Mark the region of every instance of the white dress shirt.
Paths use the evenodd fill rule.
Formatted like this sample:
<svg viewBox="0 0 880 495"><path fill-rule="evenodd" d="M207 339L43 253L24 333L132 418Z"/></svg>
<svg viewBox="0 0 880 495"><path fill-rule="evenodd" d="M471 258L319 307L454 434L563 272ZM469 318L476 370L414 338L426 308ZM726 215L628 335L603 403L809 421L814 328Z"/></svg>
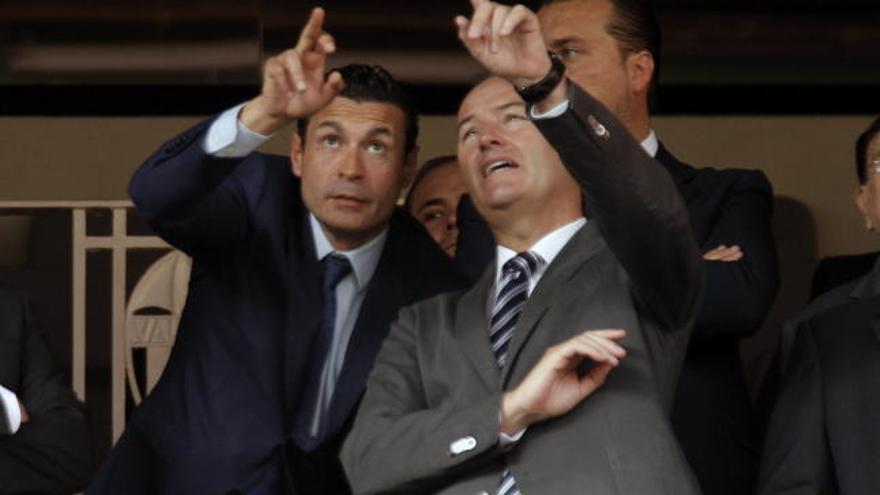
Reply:
<svg viewBox="0 0 880 495"><path fill-rule="evenodd" d="M0 385L0 400L2 400L6 414L0 420L5 421L11 434L13 434L17 432L21 424L21 412L18 399L15 393Z"/></svg>

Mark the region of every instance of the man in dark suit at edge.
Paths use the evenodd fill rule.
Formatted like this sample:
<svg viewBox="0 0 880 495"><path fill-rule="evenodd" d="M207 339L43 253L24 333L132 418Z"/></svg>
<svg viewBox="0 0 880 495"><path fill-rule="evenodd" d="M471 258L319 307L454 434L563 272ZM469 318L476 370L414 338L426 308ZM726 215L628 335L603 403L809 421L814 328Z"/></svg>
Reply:
<svg viewBox="0 0 880 495"><path fill-rule="evenodd" d="M87 482L94 470L87 420L75 396L54 368L45 337L35 324L25 294L0 288L0 494L47 494L68 493L81 489Z"/></svg>
<svg viewBox="0 0 880 495"><path fill-rule="evenodd" d="M473 18L457 18L460 39L479 62L495 75L474 88L460 106L458 156L463 178L475 206L486 219L497 241L496 260L471 290L442 295L402 310L378 357L353 427L340 456L355 493L528 494L567 494L700 493L672 432L668 414L702 286L702 266L681 196L664 168L643 151L622 124L591 95L564 78L565 68L557 57L549 57L535 14L525 8L475 0Z"/></svg>
<svg viewBox="0 0 880 495"><path fill-rule="evenodd" d="M876 263L867 275L824 294L786 322L782 353L784 369L779 396L770 421L762 459L757 494L762 495L822 495L829 494L866 495L880 493L880 436L876 421L880 415L880 274L880 263ZM856 170L859 184L855 201L869 230L876 230L880 223L880 117L859 136L856 145Z"/></svg>
<svg viewBox="0 0 880 495"><path fill-rule="evenodd" d="M323 30L324 10L314 9L295 47L267 60L260 96L174 138L146 161L133 177L130 191L140 213L161 237L194 257L189 296L171 358L155 390L133 414L130 424L88 493L142 493L343 494L349 490L336 455L378 350L399 307L460 285L446 257L415 221L395 208L397 197L416 164L417 115L407 95L383 68L354 64L325 75L325 57L336 50L333 38ZM253 152L264 139L299 118L289 159Z"/></svg>
<svg viewBox="0 0 880 495"><path fill-rule="evenodd" d="M660 62L661 32L649 0L550 0L537 12L547 46L566 62L568 77L597 98L622 121L634 138L669 172L684 198L695 237L704 257L705 290L683 367L672 415L673 427L706 495L741 495L752 490L757 467L760 426L755 425L739 349L740 340L753 334L760 327L775 299L779 276L771 223L772 187L762 172L756 170L696 168L678 161L662 144L651 127L649 102L656 87Z"/></svg>

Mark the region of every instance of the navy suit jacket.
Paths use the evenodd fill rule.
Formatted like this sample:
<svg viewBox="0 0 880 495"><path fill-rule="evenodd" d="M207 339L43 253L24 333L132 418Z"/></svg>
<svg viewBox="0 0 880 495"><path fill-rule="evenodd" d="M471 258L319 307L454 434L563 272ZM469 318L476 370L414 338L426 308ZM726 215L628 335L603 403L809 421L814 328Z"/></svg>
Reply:
<svg viewBox="0 0 880 495"><path fill-rule="evenodd" d="M773 195L770 183L761 171L733 169L694 168L679 161L661 144L656 157L669 172L684 198L696 240L704 253L722 244L741 246L745 257L736 262L704 261L705 273L704 299L694 327L682 370L672 416L674 429L705 495L739 495L751 492L757 470L759 442L739 350L740 339L751 335L760 327L774 301L779 281L777 258L771 223Z"/></svg>
<svg viewBox="0 0 880 495"><path fill-rule="evenodd" d="M292 493L326 492L343 493L349 489L335 457L376 355L400 307L462 285L448 259L413 219L395 211L375 275L368 286L325 423L328 433L324 447L304 462L288 442L304 385L312 340L318 329L321 311L320 270L298 180L292 176L288 158L253 153L242 159L219 158L204 154L202 147L207 121L169 141L140 167L131 181L130 192L139 212L162 238L194 258L188 299L182 315L174 349L159 383L131 417L129 428L89 493L248 493L274 471Z"/></svg>

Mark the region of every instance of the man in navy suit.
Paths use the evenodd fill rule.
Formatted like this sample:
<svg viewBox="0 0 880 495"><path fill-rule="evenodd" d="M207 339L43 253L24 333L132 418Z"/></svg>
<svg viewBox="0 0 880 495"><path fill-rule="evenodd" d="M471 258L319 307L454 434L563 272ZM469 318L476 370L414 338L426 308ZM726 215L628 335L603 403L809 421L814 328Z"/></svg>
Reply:
<svg viewBox="0 0 880 495"><path fill-rule="evenodd" d="M350 491L336 457L377 352L399 307L460 285L447 257L414 220L395 209L397 197L416 164L417 116L406 95L385 69L353 64L325 75L325 56L335 51L334 39L322 29L324 10L315 9L295 48L267 60L260 96L176 137L145 162L132 179L130 191L140 213L163 239L194 257L189 296L169 363L154 391L133 414L129 426L88 493L147 493L339 494ZM289 160L252 152L263 140L298 118Z"/></svg>
<svg viewBox="0 0 880 495"><path fill-rule="evenodd" d="M678 161L659 140L651 125L649 102L657 82L661 42L660 28L649 1L597 0L547 0L538 13L547 46L565 61L568 77L598 99L618 117L646 151L666 168L684 198L695 237L703 253L705 274L704 299L691 336L672 412L673 427L705 495L739 495L752 490L758 459L750 400L739 352L739 341L757 331L772 305L778 285L778 267L771 225L772 187L761 171L730 169L695 168Z"/></svg>

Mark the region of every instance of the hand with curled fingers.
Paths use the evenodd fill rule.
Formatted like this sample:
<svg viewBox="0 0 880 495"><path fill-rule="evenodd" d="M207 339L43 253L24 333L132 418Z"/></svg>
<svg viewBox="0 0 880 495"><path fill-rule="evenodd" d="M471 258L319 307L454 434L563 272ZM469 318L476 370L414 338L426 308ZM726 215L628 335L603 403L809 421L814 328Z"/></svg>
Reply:
<svg viewBox="0 0 880 495"><path fill-rule="evenodd" d="M335 42L332 36L323 30L325 11L319 7L312 10L309 20L302 30L296 46L268 59L264 66L261 94L249 102L240 113L240 121L250 129L261 134L270 135L294 120L312 115L330 102L344 88L344 82L339 72L334 72L325 78L325 69L326 57L336 51Z"/></svg>
<svg viewBox="0 0 880 495"><path fill-rule="evenodd" d="M626 355L626 351L617 342L624 338L626 332L621 329L601 329L585 331L559 344L549 348L519 385L503 395L501 407L501 430L508 434L514 434L532 424L567 413L601 386L610 372ZM595 364L586 374L580 375L577 369L586 358Z"/></svg>
<svg viewBox="0 0 880 495"><path fill-rule="evenodd" d="M543 79L550 71L551 65L536 14L523 5L509 6L487 0L471 0L473 11L472 17L458 16L454 19L458 29L458 36L473 57L492 73L509 80L518 87L529 86Z"/></svg>
<svg viewBox="0 0 880 495"><path fill-rule="evenodd" d="M743 258L744 254L740 246L734 245L728 246L723 244L703 254L704 260L709 261L731 262L738 261Z"/></svg>

